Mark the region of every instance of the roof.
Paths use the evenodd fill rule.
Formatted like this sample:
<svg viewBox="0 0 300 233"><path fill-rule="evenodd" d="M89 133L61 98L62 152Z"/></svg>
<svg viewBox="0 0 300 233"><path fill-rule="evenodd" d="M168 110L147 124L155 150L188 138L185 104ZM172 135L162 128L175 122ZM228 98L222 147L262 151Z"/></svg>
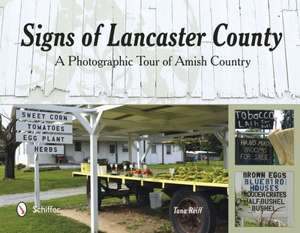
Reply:
<svg viewBox="0 0 300 233"><path fill-rule="evenodd" d="M164 136L169 135L183 134L185 133L192 134L212 132L218 130L223 130L227 127L228 115L227 106L223 105L124 105L108 110L104 111L101 118L100 125L102 137L108 136L117 137L128 137L128 135L136 136L164 134ZM74 122L76 136L87 135L79 122Z"/></svg>
<svg viewBox="0 0 300 233"><path fill-rule="evenodd" d="M227 128L228 116L228 105L92 105L76 105L17 105L13 108L23 108L35 110L63 112L69 113L76 112L85 115L88 119L88 113L95 113L103 110L99 124L100 140L122 141L127 140L129 135L135 138L143 136L144 137L148 136L149 140L153 136L152 141L153 143L165 140L172 140L174 137L183 136L199 135L223 131ZM89 140L89 134L77 119L74 116L73 125L73 134L75 140ZM14 115L16 111L12 111Z"/></svg>

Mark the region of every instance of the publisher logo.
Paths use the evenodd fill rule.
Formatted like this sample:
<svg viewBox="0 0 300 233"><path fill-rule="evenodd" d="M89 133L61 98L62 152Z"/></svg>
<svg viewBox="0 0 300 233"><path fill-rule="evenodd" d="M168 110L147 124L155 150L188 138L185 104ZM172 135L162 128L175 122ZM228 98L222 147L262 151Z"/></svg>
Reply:
<svg viewBox="0 0 300 233"><path fill-rule="evenodd" d="M23 202L19 202L16 208L16 212L19 217L24 217L26 215L27 211L27 207L25 203Z"/></svg>

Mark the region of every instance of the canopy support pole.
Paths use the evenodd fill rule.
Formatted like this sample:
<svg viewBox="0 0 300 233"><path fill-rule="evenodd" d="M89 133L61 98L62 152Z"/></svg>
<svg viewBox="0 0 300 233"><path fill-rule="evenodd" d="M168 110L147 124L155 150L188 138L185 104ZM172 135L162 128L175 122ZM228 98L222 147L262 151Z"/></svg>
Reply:
<svg viewBox="0 0 300 233"><path fill-rule="evenodd" d="M132 145L133 141L132 143L132 136L130 135L128 135L128 148L129 160L131 164L133 161Z"/></svg>
<svg viewBox="0 0 300 233"><path fill-rule="evenodd" d="M224 134L224 139L227 143L224 143L223 146L223 154L224 164L224 168L226 168L227 170L229 162L227 161L229 160L228 156L228 131L225 131Z"/></svg>
<svg viewBox="0 0 300 233"><path fill-rule="evenodd" d="M139 170L141 167L140 152L141 154L140 140L141 139L138 139L136 144L137 148L137 166Z"/></svg>
<svg viewBox="0 0 300 233"><path fill-rule="evenodd" d="M89 134L90 138L90 177L91 197L91 203L90 207L91 219L91 233L98 233L98 187L97 164L97 145L98 135L103 128L99 127L102 113L106 110L112 109L118 107L118 105L112 106L108 105L106 106L102 106L97 109L99 113L95 114L92 112L88 113L90 117L90 123L85 116L78 112L72 112L77 119Z"/></svg>
<svg viewBox="0 0 300 233"><path fill-rule="evenodd" d="M98 231L98 186L97 165L97 136L95 132L91 132L90 137L90 170L91 170L90 174L91 180L90 178L91 196L91 232L93 233L97 233ZM90 124L91 128L94 128L96 121L96 116L93 114L91 114L90 119Z"/></svg>

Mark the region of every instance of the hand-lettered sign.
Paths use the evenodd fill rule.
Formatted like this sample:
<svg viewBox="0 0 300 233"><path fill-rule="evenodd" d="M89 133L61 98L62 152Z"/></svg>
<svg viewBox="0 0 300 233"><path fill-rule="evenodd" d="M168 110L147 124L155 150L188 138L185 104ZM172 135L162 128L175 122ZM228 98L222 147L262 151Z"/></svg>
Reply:
<svg viewBox="0 0 300 233"><path fill-rule="evenodd" d="M272 165L273 163L274 156L272 155L274 154L272 145L268 139L258 138L236 138L236 164L239 165Z"/></svg>
<svg viewBox="0 0 300 233"><path fill-rule="evenodd" d="M293 204L293 173L284 171L245 171L235 173L235 195L237 202L236 201L236 217L241 220L236 221L236 227L242 227L248 226L255 227L289 227L293 226ZM252 223L249 225L243 224L246 222Z"/></svg>
<svg viewBox="0 0 300 233"><path fill-rule="evenodd" d="M266 110L236 110L235 113L235 128L238 129L273 129L274 121L274 111Z"/></svg>
<svg viewBox="0 0 300 233"><path fill-rule="evenodd" d="M29 151L36 154L64 154L64 144L73 144L73 130L71 124L66 124L72 122L72 116L73 115L59 112L48 112L23 109L25 110L17 109L16 112L16 116L17 120L16 125L16 142L22 142L29 143Z"/></svg>

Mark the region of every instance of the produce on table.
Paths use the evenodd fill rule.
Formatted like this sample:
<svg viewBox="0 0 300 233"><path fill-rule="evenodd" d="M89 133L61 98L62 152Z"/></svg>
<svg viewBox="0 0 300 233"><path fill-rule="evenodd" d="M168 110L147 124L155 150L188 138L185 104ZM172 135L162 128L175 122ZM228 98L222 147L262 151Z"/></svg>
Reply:
<svg viewBox="0 0 300 233"><path fill-rule="evenodd" d="M130 171L125 175L130 177L134 176L141 177L146 177L151 176L153 175L152 171L148 168L146 169L139 169Z"/></svg>
<svg viewBox="0 0 300 233"><path fill-rule="evenodd" d="M173 176L169 173L160 173L154 176L155 178L160 179L178 180L189 181L203 182L218 183L228 183L228 171L225 169L219 168L215 168L211 171L207 171L202 168L195 166L190 166L186 167L180 167L176 168Z"/></svg>

